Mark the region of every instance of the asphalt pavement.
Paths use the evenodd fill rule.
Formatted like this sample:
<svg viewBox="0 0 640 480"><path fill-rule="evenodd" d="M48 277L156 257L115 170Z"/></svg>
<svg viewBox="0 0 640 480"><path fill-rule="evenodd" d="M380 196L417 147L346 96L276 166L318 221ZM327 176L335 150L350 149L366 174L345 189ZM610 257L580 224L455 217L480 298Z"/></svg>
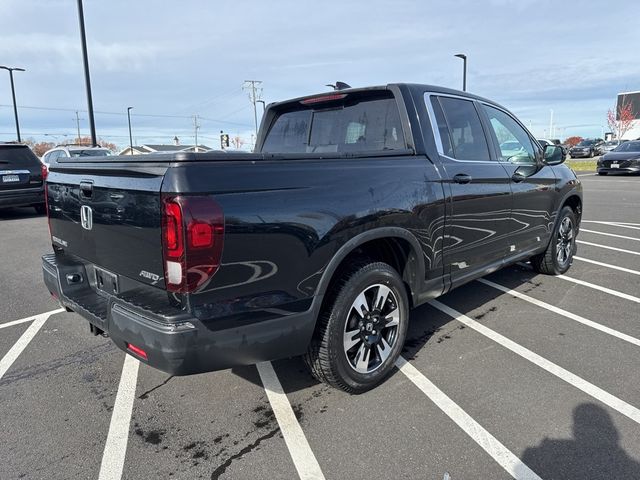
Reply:
<svg viewBox="0 0 640 480"><path fill-rule="evenodd" d="M537 276L527 264L515 265L460 288L412 312L408 340L397 369L382 386L356 397L315 382L297 358L187 377L172 377L124 356L107 338L90 336L87 323L74 313L56 312L58 304L50 298L41 279L40 256L50 250L46 218L28 209L0 210L0 426L0 479L138 478L210 479L396 479L640 479L640 235L640 177L581 174L585 192L584 216L576 260L565 277Z"/></svg>

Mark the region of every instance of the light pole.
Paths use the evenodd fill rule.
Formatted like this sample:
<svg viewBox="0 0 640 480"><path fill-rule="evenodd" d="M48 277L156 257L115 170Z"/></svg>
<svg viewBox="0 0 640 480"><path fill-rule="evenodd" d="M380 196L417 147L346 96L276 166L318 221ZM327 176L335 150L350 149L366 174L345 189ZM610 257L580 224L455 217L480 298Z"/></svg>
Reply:
<svg viewBox="0 0 640 480"><path fill-rule="evenodd" d="M263 115L266 109L266 105L264 100L257 100L256 103L261 103L263 107Z"/></svg>
<svg viewBox="0 0 640 480"><path fill-rule="evenodd" d="M463 59L463 91L466 91L466 86L467 66L467 56L464 54L457 54L453 56Z"/></svg>
<svg viewBox="0 0 640 480"><path fill-rule="evenodd" d="M21 143L21 137L20 133L18 116L14 84L13 75L13 71L20 71L24 72L26 70L22 68L13 68L4 66L0 66L0 69L4 69L8 71L10 76L10 80L12 93L13 104L15 120L17 137L17 141Z"/></svg>
<svg viewBox="0 0 640 480"><path fill-rule="evenodd" d="M89 121L91 134L92 146L97 146L97 142L95 126L93 106L91 90L89 67L87 50L84 17L82 0L78 0L78 11L81 39L83 59L84 71L87 97Z"/></svg>
<svg viewBox="0 0 640 480"><path fill-rule="evenodd" d="M130 141L130 155L133 155L133 147L132 134L131 125L130 110L134 107L129 106L127 109L128 120L128 124Z"/></svg>

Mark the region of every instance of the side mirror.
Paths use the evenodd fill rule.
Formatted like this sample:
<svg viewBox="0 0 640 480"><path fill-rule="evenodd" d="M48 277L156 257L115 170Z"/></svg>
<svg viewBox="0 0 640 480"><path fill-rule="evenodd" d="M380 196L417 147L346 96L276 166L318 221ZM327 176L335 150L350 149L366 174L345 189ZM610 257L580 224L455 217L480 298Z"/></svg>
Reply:
<svg viewBox="0 0 640 480"><path fill-rule="evenodd" d="M566 160L566 156L562 148L558 146L554 145L547 145L544 147L543 156L544 162L548 165L557 165L561 164Z"/></svg>

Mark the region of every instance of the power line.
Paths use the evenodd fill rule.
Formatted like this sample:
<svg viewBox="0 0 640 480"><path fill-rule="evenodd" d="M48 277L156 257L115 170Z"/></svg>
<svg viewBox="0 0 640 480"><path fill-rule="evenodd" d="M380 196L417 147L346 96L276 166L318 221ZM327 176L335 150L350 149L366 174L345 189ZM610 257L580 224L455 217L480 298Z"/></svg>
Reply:
<svg viewBox="0 0 640 480"><path fill-rule="evenodd" d="M79 109L55 107L27 106L22 105L18 107L22 109L27 109L49 111L53 111L70 112L74 113L79 112L86 113L89 111ZM193 115L182 115L158 114L132 113L131 116L142 117L169 118L192 119ZM218 119L206 118L207 120L225 124L249 127L251 125L242 123ZM126 116L126 113L121 112L93 111L97 114L108 115ZM11 105L4 104L0 104L0 107L6 107L11 108ZM245 109L247 107L244 107L238 111ZM205 117L201 117L200 118L205 119Z"/></svg>

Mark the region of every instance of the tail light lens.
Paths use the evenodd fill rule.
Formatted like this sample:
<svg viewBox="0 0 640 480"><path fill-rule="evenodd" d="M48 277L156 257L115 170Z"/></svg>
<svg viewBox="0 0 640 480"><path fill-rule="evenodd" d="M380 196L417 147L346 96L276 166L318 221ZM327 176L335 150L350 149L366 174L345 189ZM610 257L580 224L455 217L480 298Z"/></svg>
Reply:
<svg viewBox="0 0 640 480"><path fill-rule="evenodd" d="M196 291L206 285L219 267L224 242L224 217L221 207L209 196L163 196L162 236L166 286L169 291L183 293Z"/></svg>
<svg viewBox="0 0 640 480"><path fill-rule="evenodd" d="M47 165L43 163L41 166L41 171L42 181L45 182L48 176L48 169Z"/></svg>

